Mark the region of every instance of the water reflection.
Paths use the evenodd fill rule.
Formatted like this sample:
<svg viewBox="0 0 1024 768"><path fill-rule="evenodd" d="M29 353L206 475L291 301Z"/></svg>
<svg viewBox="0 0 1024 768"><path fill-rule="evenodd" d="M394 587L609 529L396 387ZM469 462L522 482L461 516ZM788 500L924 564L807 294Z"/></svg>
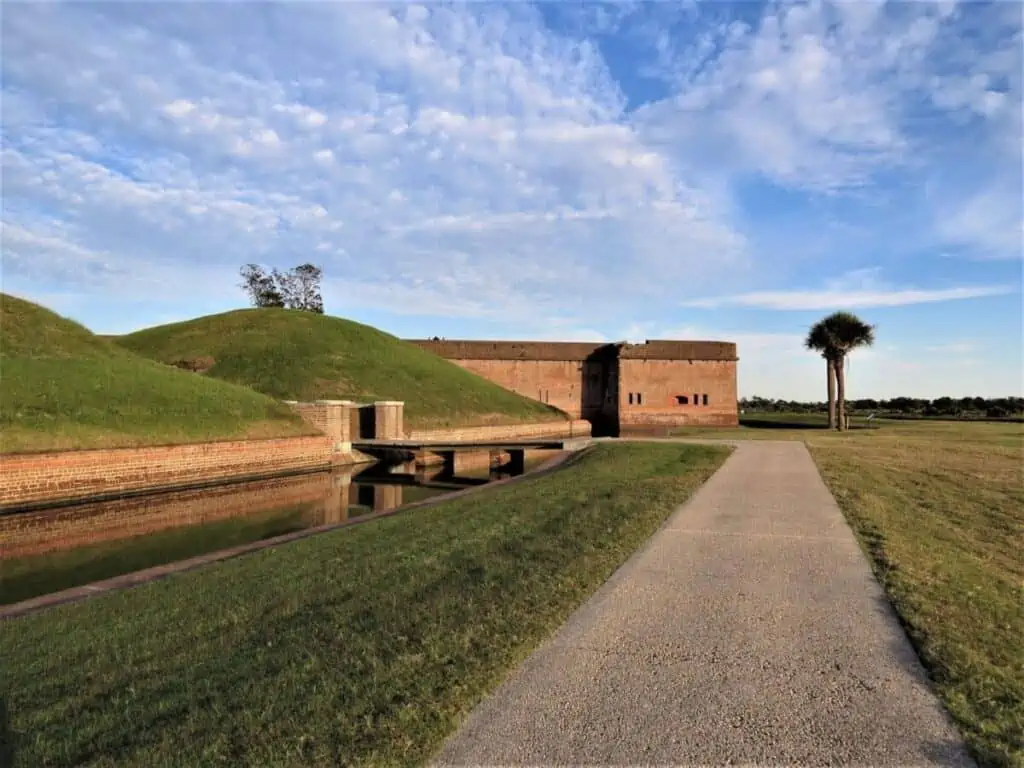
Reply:
<svg viewBox="0 0 1024 768"><path fill-rule="evenodd" d="M333 524L388 512L404 505L508 476L507 468L491 467L486 459L477 467L454 476L442 467L366 465L280 478L76 505L0 516L0 605L126 573L310 527Z"/></svg>

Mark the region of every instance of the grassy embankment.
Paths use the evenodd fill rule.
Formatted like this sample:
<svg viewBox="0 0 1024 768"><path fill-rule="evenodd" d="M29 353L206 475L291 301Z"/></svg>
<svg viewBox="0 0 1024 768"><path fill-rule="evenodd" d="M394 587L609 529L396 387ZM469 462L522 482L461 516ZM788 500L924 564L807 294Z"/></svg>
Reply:
<svg viewBox="0 0 1024 768"><path fill-rule="evenodd" d="M433 507L318 536L139 587L0 624L0 691L5 697L14 762L24 766L115 762L142 765L408 764L426 759L481 697L582 603L726 457L725 449L674 445L600 446L558 472Z"/></svg>
<svg viewBox="0 0 1024 768"><path fill-rule="evenodd" d="M881 421L875 429L854 430L844 435L824 430L824 417L759 414L744 420L752 426L713 434L752 439L797 439L805 441L825 480L853 528L947 706L981 765L1024 767L1024 596L1024 426L1017 424ZM687 435L710 434L697 430L682 430Z"/></svg>
<svg viewBox="0 0 1024 768"><path fill-rule="evenodd" d="M405 401L405 425L424 428L466 425L502 424L565 419L561 411L511 392L429 352L369 326L330 316L280 309L240 310L148 329L113 339L116 343L140 355L165 363L205 358L212 364L203 375L245 385L275 398L291 400L346 399L362 401L395 399Z"/></svg>
<svg viewBox="0 0 1024 768"><path fill-rule="evenodd" d="M213 440L274 437L314 434L288 407L248 388L198 377L138 357L89 332L86 328L35 304L0 293L0 452L14 452L179 443Z"/></svg>

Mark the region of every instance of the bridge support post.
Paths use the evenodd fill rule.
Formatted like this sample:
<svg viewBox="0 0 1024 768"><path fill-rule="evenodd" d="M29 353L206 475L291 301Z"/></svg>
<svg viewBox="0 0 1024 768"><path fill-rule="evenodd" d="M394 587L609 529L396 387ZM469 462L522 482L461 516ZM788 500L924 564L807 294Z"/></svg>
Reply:
<svg viewBox="0 0 1024 768"><path fill-rule="evenodd" d="M509 449L508 452L510 457L509 468L512 474L522 474L525 470L525 449Z"/></svg>

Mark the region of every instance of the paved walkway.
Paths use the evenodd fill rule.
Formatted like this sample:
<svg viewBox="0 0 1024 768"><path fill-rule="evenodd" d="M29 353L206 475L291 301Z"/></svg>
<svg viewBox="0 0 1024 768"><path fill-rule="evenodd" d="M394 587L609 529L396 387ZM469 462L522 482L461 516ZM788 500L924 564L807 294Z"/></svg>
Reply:
<svg viewBox="0 0 1024 768"><path fill-rule="evenodd" d="M802 442L752 442L742 443L717 474L543 646L470 716L438 756L438 765L562 764L971 765L962 742L926 681L925 675L855 540Z"/></svg>

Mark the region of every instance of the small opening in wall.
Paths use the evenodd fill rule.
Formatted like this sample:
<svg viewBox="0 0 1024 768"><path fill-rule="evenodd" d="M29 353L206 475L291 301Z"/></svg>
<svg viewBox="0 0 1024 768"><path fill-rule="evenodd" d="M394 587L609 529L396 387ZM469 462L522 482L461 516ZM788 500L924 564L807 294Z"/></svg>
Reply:
<svg viewBox="0 0 1024 768"><path fill-rule="evenodd" d="M642 404L642 393L637 393L637 404L640 405Z"/></svg>
<svg viewBox="0 0 1024 768"><path fill-rule="evenodd" d="M694 393L693 398L693 402L694 406L699 405L699 398L697 393Z"/></svg>
<svg viewBox="0 0 1024 768"><path fill-rule="evenodd" d="M633 394L631 391L628 396L630 406L631 404L632 406L634 399Z"/></svg>
<svg viewBox="0 0 1024 768"><path fill-rule="evenodd" d="M676 395L677 404L682 405L688 405L688 396L684 395Z"/></svg>
<svg viewBox="0 0 1024 768"><path fill-rule="evenodd" d="M702 404L705 406L709 405L708 404L708 396L706 393L702 395Z"/></svg>

